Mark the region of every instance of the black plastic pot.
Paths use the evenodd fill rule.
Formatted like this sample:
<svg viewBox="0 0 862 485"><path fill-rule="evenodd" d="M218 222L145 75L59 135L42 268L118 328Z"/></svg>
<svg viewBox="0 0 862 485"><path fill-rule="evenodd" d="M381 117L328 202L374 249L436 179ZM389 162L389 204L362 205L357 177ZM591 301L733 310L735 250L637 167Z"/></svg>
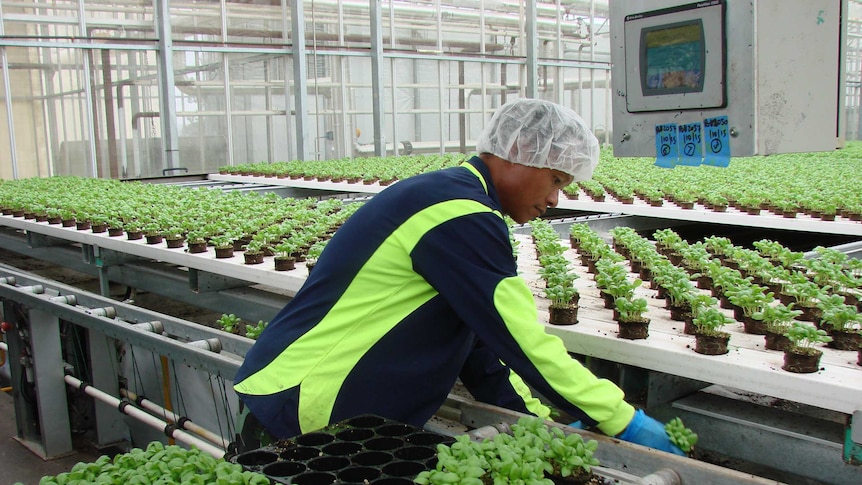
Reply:
<svg viewBox="0 0 862 485"><path fill-rule="evenodd" d="M450 437L373 415L362 415L330 426L264 447L237 455L231 460L247 469L266 475L272 483L298 485L332 484L331 483L389 485L410 484L420 472L433 468L436 464L436 448L438 444L450 444L455 441Z"/></svg>

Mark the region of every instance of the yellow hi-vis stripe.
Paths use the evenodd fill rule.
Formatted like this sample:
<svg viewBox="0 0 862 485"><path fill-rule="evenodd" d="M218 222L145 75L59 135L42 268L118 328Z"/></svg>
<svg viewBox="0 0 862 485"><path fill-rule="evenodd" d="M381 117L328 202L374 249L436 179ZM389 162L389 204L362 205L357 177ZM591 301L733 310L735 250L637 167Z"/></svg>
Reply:
<svg viewBox="0 0 862 485"><path fill-rule="evenodd" d="M422 236L434 227L458 217L485 212L499 213L478 202L470 200L450 200L433 205L413 215L389 236L366 262L340 298L319 324L295 341L262 370L250 376L234 387L239 392L251 395L269 395L300 385L299 419L302 432L318 429L327 425L336 396L347 376L362 356L389 331L414 310L435 296L437 292L420 276L413 271L409 255Z"/></svg>
<svg viewBox="0 0 862 485"><path fill-rule="evenodd" d="M482 184L484 190L487 195L488 193L488 189L487 184L484 178L478 170L471 164L464 162L459 166L466 168L476 176Z"/></svg>

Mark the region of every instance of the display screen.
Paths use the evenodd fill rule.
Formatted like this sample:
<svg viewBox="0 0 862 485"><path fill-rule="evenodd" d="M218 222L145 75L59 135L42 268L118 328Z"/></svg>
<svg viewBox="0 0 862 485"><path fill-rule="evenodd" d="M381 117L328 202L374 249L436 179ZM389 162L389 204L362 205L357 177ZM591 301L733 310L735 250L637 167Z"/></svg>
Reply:
<svg viewBox="0 0 862 485"><path fill-rule="evenodd" d="M705 44L703 24L699 18L689 21L667 25L644 28L641 33L640 67L642 88L644 96L693 92L701 92L704 87Z"/></svg>
<svg viewBox="0 0 862 485"><path fill-rule="evenodd" d="M725 107L727 102L726 89L727 83L725 17L726 0L705 0L697 2L626 15L624 25L625 77L625 95L627 112L643 112L716 108Z"/></svg>

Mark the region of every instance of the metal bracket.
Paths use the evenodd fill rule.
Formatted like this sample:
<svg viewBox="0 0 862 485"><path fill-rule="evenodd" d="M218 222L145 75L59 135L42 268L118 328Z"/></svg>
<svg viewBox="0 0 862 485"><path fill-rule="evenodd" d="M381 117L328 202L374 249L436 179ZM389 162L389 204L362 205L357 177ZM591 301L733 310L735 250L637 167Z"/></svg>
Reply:
<svg viewBox="0 0 862 485"><path fill-rule="evenodd" d="M846 438L844 446L844 460L849 464L862 466L862 410L856 410L850 418L850 424L847 429Z"/></svg>
<svg viewBox="0 0 862 485"><path fill-rule="evenodd" d="M250 286L249 282L244 280L238 279L198 270L193 268L188 269L189 286L192 291L203 293Z"/></svg>
<svg viewBox="0 0 862 485"><path fill-rule="evenodd" d="M99 268L103 268L135 262L144 261L144 259L139 257L92 245L84 244L82 247L83 258L85 262L92 264Z"/></svg>
<svg viewBox="0 0 862 485"><path fill-rule="evenodd" d="M69 241L45 235L28 231L26 235L28 245L32 248L42 248L68 245Z"/></svg>

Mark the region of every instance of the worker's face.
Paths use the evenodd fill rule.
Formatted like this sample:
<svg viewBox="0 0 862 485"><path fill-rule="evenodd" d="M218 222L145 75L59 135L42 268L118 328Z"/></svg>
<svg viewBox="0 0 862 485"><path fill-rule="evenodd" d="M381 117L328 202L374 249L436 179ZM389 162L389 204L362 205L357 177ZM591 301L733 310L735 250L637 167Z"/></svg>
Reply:
<svg viewBox="0 0 862 485"><path fill-rule="evenodd" d="M554 169L530 167L515 163L507 163L500 180L495 180L496 187L503 211L511 217L518 223L525 223L544 214L549 207L556 207L560 191L564 187L572 183L573 179L571 175Z"/></svg>

